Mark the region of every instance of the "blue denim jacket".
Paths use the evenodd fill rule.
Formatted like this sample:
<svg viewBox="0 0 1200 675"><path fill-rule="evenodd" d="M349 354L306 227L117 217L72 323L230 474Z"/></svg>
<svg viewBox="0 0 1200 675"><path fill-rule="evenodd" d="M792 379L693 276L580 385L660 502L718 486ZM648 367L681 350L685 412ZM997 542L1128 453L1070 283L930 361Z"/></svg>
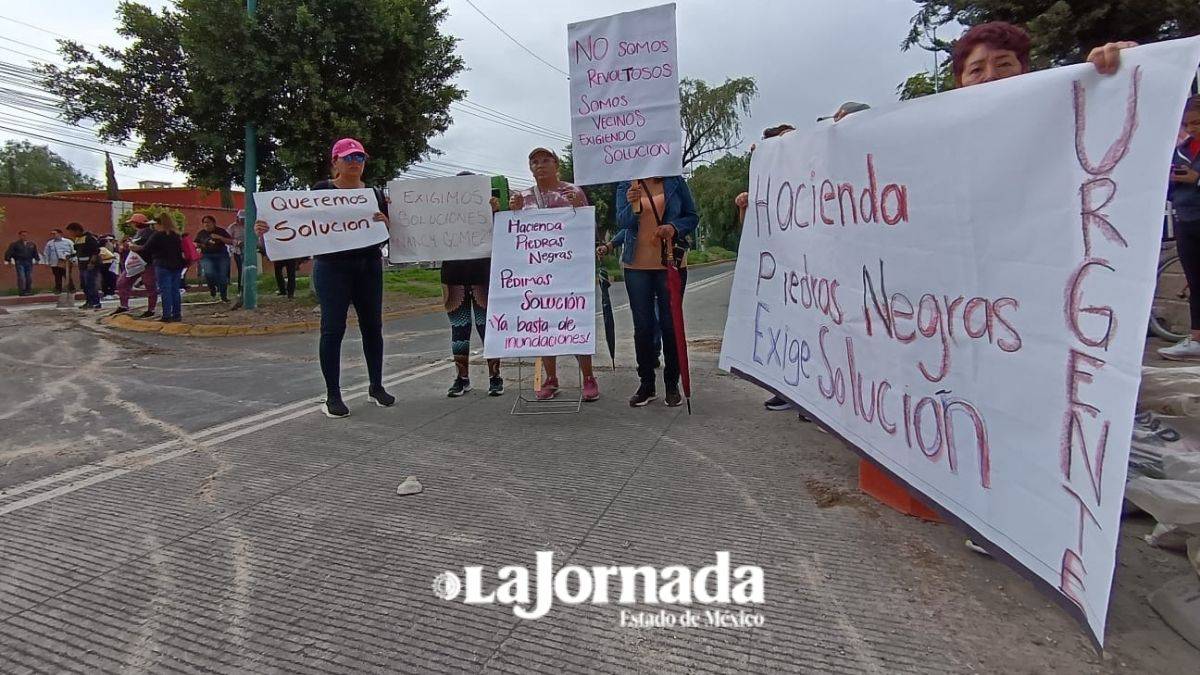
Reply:
<svg viewBox="0 0 1200 675"><path fill-rule="evenodd" d="M680 176L663 177L664 203L664 211L661 215L663 223L673 225L677 232L676 242L685 247L698 225L699 219L690 190L685 180ZM615 192L616 219L618 230L613 239L613 245L624 245L621 257L622 263L632 263L636 245L637 235L640 225L640 216L634 213L626 197L626 193L630 186L630 181L623 181L617 184Z"/></svg>
<svg viewBox="0 0 1200 675"><path fill-rule="evenodd" d="M1170 181L1169 185L1169 198L1173 205L1178 220L1190 222L1200 221L1200 185L1189 185ZM1200 172L1200 155L1190 159L1186 150L1188 140L1176 148L1173 158L1173 166L1182 166Z"/></svg>

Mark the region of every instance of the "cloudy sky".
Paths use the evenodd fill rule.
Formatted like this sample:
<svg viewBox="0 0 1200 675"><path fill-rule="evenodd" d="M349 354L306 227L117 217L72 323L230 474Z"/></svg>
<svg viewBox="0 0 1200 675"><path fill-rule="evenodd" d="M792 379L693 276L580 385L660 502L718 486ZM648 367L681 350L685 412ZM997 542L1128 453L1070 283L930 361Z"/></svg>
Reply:
<svg viewBox="0 0 1200 675"><path fill-rule="evenodd" d="M932 57L924 51L901 52L899 46L917 6L909 0L677 0L680 73L716 85L731 77L754 76L761 90L744 125L745 148L764 127L783 121L808 125L846 100L895 101L895 86L915 71L932 68ZM567 70L566 27L568 23L658 4L655 0L594 0L551 3L543 0L445 0L449 13L442 30L458 38L458 51L469 68L457 81L468 93L468 104L454 108L454 126L431 143L445 152L424 169L443 174L465 166L527 179L525 156L535 146L563 147L560 137L569 134L568 83L563 71ZM51 2L4 3L0 10L0 62L27 65L31 58L54 61L55 39L64 36L92 45L118 43L114 28L116 0L55 0ZM68 133L53 131L53 123L0 104L0 125L33 134L63 138ZM131 185L138 179L165 180L181 185L186 178L165 166L117 166L119 184ZM103 155L52 142L50 146L86 173L103 176ZM521 130L482 118L495 117L489 109L557 134ZM42 144L47 141L0 129L0 139L25 138ZM82 129L70 141L99 148ZM158 8L168 2L147 0L143 3ZM506 38L489 19L513 37Z"/></svg>

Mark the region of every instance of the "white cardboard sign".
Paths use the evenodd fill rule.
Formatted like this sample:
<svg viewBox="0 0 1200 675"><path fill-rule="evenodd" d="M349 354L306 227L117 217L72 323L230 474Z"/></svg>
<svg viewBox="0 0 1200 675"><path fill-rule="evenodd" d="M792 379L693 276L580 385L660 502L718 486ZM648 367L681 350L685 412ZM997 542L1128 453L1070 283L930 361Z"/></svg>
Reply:
<svg viewBox="0 0 1200 675"><path fill-rule="evenodd" d="M484 352L487 358L581 354L595 354L595 221L594 206L579 208L535 209L495 213L491 270Z"/></svg>
<svg viewBox="0 0 1200 675"><path fill-rule="evenodd" d="M482 175L471 175L428 179L394 180L389 183L389 209L390 231L389 258L393 263L487 258L491 253L492 215L490 204L490 178Z"/></svg>
<svg viewBox="0 0 1200 675"><path fill-rule="evenodd" d="M381 243L389 238L386 223L372 220L380 208L374 190L369 188L335 190L277 191L260 192L254 195L258 219L268 223L268 231L263 237L266 253L271 260L285 260L355 249Z"/></svg>
<svg viewBox="0 0 1200 675"><path fill-rule="evenodd" d="M682 175L682 153L675 8L674 3L576 23L568 25L568 52L570 72L570 100L575 183L583 185L605 183L656 176Z"/></svg>
<svg viewBox="0 0 1200 675"><path fill-rule="evenodd" d="M760 143L751 163L750 194L721 356L720 366L766 385L802 406L896 477L934 502L1053 594L1102 642L1112 580L1132 427L1161 233L1169 163L1187 90L1200 56L1200 38L1124 50L1119 73L1103 77L1087 64L1044 71L872 110Z"/></svg>

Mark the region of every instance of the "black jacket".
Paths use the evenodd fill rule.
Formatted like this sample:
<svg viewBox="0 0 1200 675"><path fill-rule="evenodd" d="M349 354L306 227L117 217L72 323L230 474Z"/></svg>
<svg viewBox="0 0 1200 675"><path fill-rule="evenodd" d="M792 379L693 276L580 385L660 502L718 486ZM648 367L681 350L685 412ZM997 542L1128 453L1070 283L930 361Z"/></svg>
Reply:
<svg viewBox="0 0 1200 675"><path fill-rule="evenodd" d="M14 261L18 262L33 261L37 261L39 257L37 246L32 242L24 242L18 240L11 243L7 249L3 259L6 261Z"/></svg>

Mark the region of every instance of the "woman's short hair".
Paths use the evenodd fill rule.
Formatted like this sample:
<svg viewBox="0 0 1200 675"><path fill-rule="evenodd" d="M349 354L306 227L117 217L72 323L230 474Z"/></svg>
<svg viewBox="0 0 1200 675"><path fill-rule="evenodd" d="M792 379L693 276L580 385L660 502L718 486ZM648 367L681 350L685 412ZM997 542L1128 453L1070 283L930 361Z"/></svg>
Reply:
<svg viewBox="0 0 1200 675"><path fill-rule="evenodd" d="M1027 32L1020 27L1010 23L999 21L995 21L977 25L971 28L956 41L952 50L953 70L956 80L960 80L966 65L966 60L978 45L986 45L994 49L1007 50L1015 53L1024 71L1030 71L1030 59L1031 39Z"/></svg>

